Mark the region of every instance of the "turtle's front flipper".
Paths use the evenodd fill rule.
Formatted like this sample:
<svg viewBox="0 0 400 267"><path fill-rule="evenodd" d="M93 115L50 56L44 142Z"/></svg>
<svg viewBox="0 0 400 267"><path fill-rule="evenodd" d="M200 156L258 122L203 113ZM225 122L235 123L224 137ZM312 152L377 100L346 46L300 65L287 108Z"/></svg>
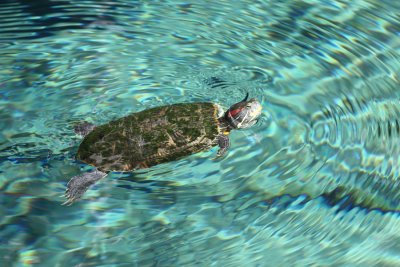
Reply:
<svg viewBox="0 0 400 267"><path fill-rule="evenodd" d="M92 131L95 127L95 125L87 122L83 122L75 126L74 129L75 133L84 137Z"/></svg>
<svg viewBox="0 0 400 267"><path fill-rule="evenodd" d="M61 205L70 205L75 201L81 198L91 185L95 184L97 181L101 179L107 175L108 174L97 170L94 170L94 171L86 173L72 177L70 181L68 182L67 187L65 194L65 197L68 199Z"/></svg>
<svg viewBox="0 0 400 267"><path fill-rule="evenodd" d="M229 135L222 134L218 136L218 141L219 149L217 153L217 158L220 157L224 156L228 149L230 145Z"/></svg>

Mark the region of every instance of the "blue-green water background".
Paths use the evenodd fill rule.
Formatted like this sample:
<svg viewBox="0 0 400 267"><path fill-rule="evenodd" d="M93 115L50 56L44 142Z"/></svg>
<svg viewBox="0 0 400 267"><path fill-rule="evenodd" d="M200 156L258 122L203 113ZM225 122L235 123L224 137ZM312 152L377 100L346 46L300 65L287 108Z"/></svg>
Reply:
<svg viewBox="0 0 400 267"><path fill-rule="evenodd" d="M0 2L0 266L361 266L400 266L399 102L400 2L390 0L324 1L168 1L21 0ZM59 205L65 200L61 196L70 177L89 168L73 160L80 138L73 133L74 123L84 120L98 124L151 107L181 102L212 101L227 106L241 99L246 92L263 102L262 120L252 129L232 133L230 153L222 160L212 160L216 149L132 174L113 174L87 192L83 200L69 207Z"/></svg>

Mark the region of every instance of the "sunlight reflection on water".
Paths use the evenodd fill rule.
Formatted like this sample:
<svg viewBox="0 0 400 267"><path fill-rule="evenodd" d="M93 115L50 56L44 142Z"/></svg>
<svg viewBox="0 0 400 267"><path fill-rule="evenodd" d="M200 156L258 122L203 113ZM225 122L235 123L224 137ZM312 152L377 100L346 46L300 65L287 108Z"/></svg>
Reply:
<svg viewBox="0 0 400 267"><path fill-rule="evenodd" d="M182 3L170 1L155 4L130 1L32 1L20 0L0 3L0 45L1 51L0 86L0 257L5 266L309 266L398 266L399 240L399 182L398 178L399 140L399 23L396 16L400 8L396 1L255 1ZM151 107L183 102L212 101L226 107L242 98L246 92L263 102L263 118L254 128L232 133L230 153L222 160L213 161L216 149L131 174L114 173L88 191L83 200L70 207L60 206L66 183L70 177L86 170L87 166L73 160L80 139L73 133L73 124L84 120L98 124Z"/></svg>

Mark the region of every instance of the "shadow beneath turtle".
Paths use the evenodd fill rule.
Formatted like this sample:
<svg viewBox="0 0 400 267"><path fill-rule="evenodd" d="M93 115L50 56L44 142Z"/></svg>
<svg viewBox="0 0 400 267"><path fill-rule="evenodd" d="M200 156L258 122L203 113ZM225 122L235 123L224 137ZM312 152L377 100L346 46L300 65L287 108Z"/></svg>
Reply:
<svg viewBox="0 0 400 267"><path fill-rule="evenodd" d="M157 180L157 176L171 176L171 171L156 172L158 174L153 174L154 170L136 170L138 171L126 172L112 172L112 175L116 178L119 183L115 186L118 187L123 188L131 190L136 190L136 189L148 192L152 192L154 190L151 188L170 187L177 187L176 183L173 181ZM143 186L149 187L145 189Z"/></svg>

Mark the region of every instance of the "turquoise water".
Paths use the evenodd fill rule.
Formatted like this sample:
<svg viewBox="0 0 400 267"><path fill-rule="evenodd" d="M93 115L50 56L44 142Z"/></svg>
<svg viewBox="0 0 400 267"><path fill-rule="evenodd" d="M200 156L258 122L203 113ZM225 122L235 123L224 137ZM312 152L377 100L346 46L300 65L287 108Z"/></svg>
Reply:
<svg viewBox="0 0 400 267"><path fill-rule="evenodd" d="M167 1L21 0L1 2L0 8L0 266L346 266L400 266L400 182L399 178L400 132L399 72L400 68L400 2L388 0L346 1ZM61 205L66 184L71 177L87 170L87 166L73 160L80 138L73 133L73 125L83 120L99 124L151 107L183 102L212 101L226 107L242 99L247 91L263 103L263 117L254 128L231 133L231 150L223 160L213 160L216 149L188 157L182 160L129 174L113 173L89 190L81 201L67 207Z"/></svg>

